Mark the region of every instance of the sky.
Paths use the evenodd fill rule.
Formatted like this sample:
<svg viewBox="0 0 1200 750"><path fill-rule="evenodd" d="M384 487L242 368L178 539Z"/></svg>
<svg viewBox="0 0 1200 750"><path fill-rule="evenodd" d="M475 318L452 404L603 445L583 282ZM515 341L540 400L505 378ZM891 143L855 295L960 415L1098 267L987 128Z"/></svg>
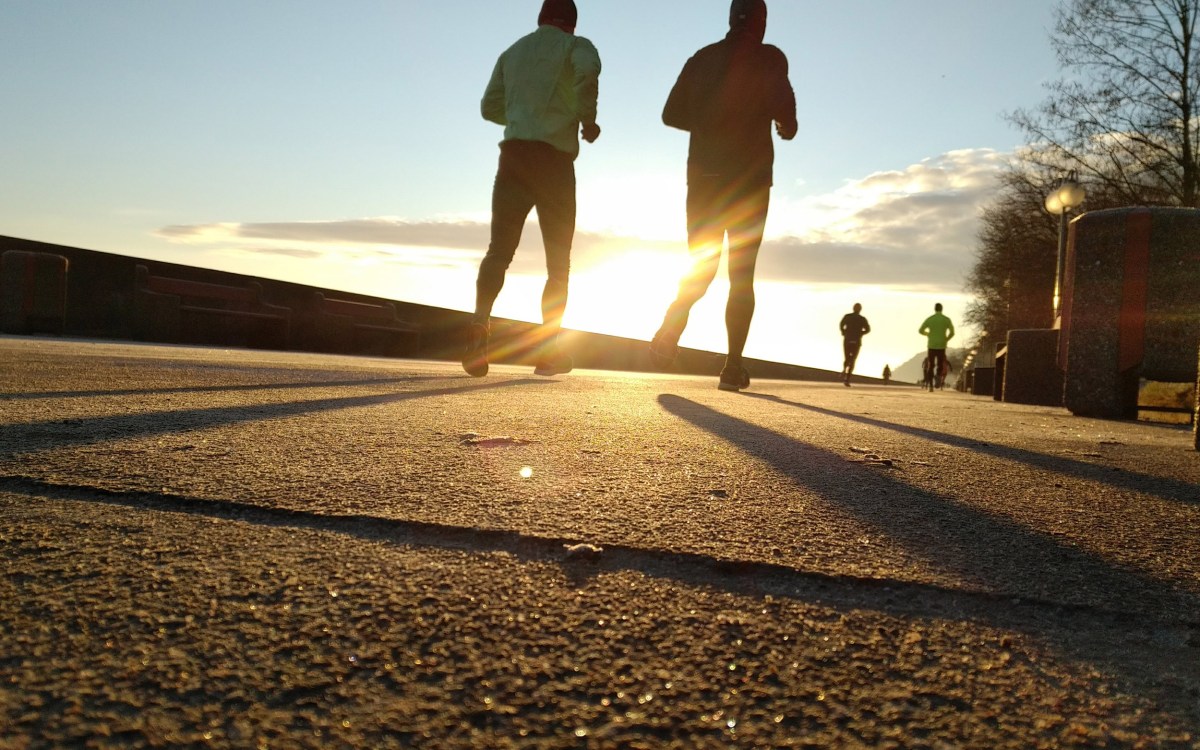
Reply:
<svg viewBox="0 0 1200 750"><path fill-rule="evenodd" d="M0 0L0 234L277 279L462 310L473 309L475 273L487 244L491 192L502 129L481 119L478 103L499 53L535 26L541 0ZM858 301L871 323L856 370L870 376L906 361L925 346L917 327L939 301L958 326L957 346L977 334L963 322L965 278L973 263L980 208L995 194L997 173L1024 139L1003 114L1039 104L1058 69L1049 41L1054 4L1048 0L770 0L767 38L788 56L800 127L793 142L776 142L775 186L756 282L758 304L746 356L836 370L841 368L840 318ZM578 34L592 40L602 57L597 143L583 145L576 164L579 209L567 327L644 339L651 337L689 264L684 227L686 133L661 125L661 107L683 64L696 50L725 36L729 0L579 0ZM536 321L545 270L540 235L530 223L494 312L498 316ZM697 309L680 344L724 353L725 268Z"/></svg>

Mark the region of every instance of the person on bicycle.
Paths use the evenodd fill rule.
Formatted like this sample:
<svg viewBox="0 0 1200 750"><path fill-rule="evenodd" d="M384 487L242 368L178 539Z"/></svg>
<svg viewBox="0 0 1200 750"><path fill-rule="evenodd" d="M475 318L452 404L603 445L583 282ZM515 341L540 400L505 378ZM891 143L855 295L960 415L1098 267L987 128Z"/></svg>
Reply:
<svg viewBox="0 0 1200 750"><path fill-rule="evenodd" d="M937 382L937 386L939 389L943 387L948 376L953 372L953 368L948 358L945 358L943 362L938 374Z"/></svg>
<svg viewBox="0 0 1200 750"><path fill-rule="evenodd" d="M941 373L948 362L946 355L946 347L955 334L954 326L950 318L942 313L943 307L941 303L935 303L935 313L927 318L920 327L919 333L927 337L928 360L933 373Z"/></svg>

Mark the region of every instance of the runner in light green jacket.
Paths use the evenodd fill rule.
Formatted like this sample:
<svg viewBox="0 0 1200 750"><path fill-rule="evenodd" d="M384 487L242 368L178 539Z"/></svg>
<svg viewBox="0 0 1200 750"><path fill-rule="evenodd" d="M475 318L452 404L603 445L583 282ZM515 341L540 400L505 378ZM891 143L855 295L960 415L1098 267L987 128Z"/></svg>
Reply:
<svg viewBox="0 0 1200 750"><path fill-rule="evenodd" d="M942 313L943 307L941 303L936 303L935 308L935 313L927 318L920 327L919 334L927 336L928 361L933 368L935 375L943 371L948 364L946 356L946 347L955 334L954 326L950 318Z"/></svg>
<svg viewBox="0 0 1200 750"><path fill-rule="evenodd" d="M592 144L600 135L597 114L598 80L602 66L596 48L588 39L574 34L578 16L574 0L543 0L536 30L517 40L499 56L481 102L482 117L505 127L493 191L490 243L477 275L475 312L468 328L462 362L466 372L475 377L487 375L489 326L493 305L503 286L530 211L536 209L546 255L547 279L541 299L542 319L534 373L543 376L563 374L573 369L573 359L556 346L567 302L571 252L576 219L576 186L574 162L579 153L579 137Z"/></svg>

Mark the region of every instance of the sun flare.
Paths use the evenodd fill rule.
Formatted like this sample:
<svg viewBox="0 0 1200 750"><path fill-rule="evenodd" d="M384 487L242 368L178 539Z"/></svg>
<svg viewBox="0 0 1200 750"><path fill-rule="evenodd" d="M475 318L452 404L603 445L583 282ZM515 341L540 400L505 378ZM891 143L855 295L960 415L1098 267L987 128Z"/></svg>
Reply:
<svg viewBox="0 0 1200 750"><path fill-rule="evenodd" d="M643 252L623 251L597 265L584 269L572 275L570 299L564 323L567 327L641 339L650 338L674 296L679 282L689 267L689 260L685 250L675 254L652 251Z"/></svg>

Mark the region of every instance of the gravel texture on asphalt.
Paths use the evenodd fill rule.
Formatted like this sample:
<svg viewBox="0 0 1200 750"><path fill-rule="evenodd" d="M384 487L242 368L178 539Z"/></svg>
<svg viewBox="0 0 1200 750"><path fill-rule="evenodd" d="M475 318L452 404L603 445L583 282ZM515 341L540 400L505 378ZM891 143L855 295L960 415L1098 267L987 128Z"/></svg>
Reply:
<svg viewBox="0 0 1200 750"><path fill-rule="evenodd" d="M1019 406L953 393L758 380L742 395L717 392L714 379L584 371L545 380L519 368L496 367L482 382L442 363L0 337L0 747L622 747L1198 747L1200 738L1200 460L1186 428L1074 418L1062 409Z"/></svg>

